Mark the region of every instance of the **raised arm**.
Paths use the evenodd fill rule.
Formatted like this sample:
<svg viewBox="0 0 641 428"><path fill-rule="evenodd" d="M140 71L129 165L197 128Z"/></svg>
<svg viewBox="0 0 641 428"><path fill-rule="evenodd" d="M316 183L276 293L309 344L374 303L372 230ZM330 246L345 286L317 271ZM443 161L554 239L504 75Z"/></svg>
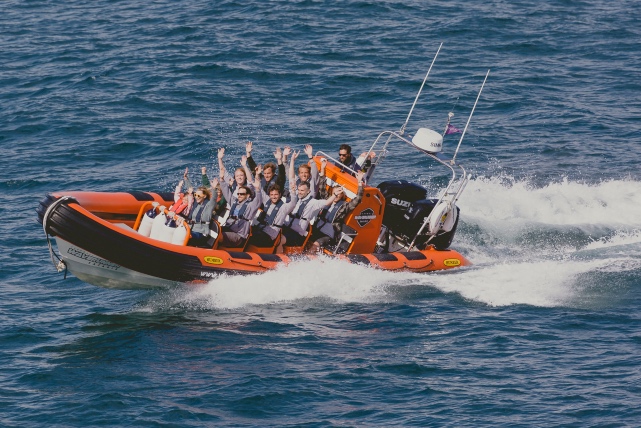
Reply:
<svg viewBox="0 0 641 428"><path fill-rule="evenodd" d="M247 161L248 166L251 171L255 171L257 165L252 156L253 144L253 142L249 141L245 144L246 149L246 153ZM248 174L248 182L249 180L250 174L249 176Z"/></svg>
<svg viewBox="0 0 641 428"><path fill-rule="evenodd" d="M311 145L307 144L304 149L304 152L307 156L310 161L313 157L313 148Z"/></svg>
<svg viewBox="0 0 641 428"><path fill-rule="evenodd" d="M325 158L321 158L321 168L319 172L319 178L322 179L325 177L326 168L327 164L327 159Z"/></svg>
<svg viewBox="0 0 641 428"><path fill-rule="evenodd" d="M282 159L283 163L287 163L287 158L292 151L290 147L289 146L285 146L282 153Z"/></svg>
<svg viewBox="0 0 641 428"><path fill-rule="evenodd" d="M281 150L278 146L275 152L274 151L274 156L277 161L276 182L283 192L285 190L285 186L287 179L287 172L283 163Z"/></svg>
<svg viewBox="0 0 641 428"><path fill-rule="evenodd" d="M283 154L280 148L281 147L277 147L274 153L274 156L277 161L278 166L283 164Z"/></svg>
<svg viewBox="0 0 641 428"><path fill-rule="evenodd" d="M296 181L295 165L295 161L298 156L300 152L291 152L292 155L290 161L289 169L289 173L290 187L292 183L295 185Z"/></svg>
<svg viewBox="0 0 641 428"><path fill-rule="evenodd" d="M233 196L228 183L224 180L224 173L221 173L220 182L219 182L222 193L225 198L230 205L232 205L232 196ZM214 199L213 196L212 199Z"/></svg>
<svg viewBox="0 0 641 428"><path fill-rule="evenodd" d="M310 189L313 198L315 198L319 187L319 173L318 168L316 164L317 163L312 160L310 162L311 175L310 184L311 184Z"/></svg>
<svg viewBox="0 0 641 428"><path fill-rule="evenodd" d="M282 210L288 214L291 213L298 201L298 192L297 194L295 182L290 182L290 193L289 200L283 205Z"/></svg>
<svg viewBox="0 0 641 428"><path fill-rule="evenodd" d="M207 175L206 168L204 165L202 168L201 166L201 181L203 186L207 187L210 185L210 181Z"/></svg>
<svg viewBox="0 0 641 428"><path fill-rule="evenodd" d="M183 214L188 215L190 214L194 203L193 191L189 192L186 194L188 206L187 209L183 211Z"/></svg>
<svg viewBox="0 0 641 428"><path fill-rule="evenodd" d="M318 191L319 195L319 199L325 199L327 196L328 191L327 190L327 184L325 178L326 167L327 163L327 159L325 158L321 158L321 168L319 174L319 186Z"/></svg>
<svg viewBox="0 0 641 428"><path fill-rule="evenodd" d="M182 190L183 184L183 180L180 180L175 189L174 194L174 202L178 202L178 201L180 198L180 191Z"/></svg>
<svg viewBox="0 0 641 428"><path fill-rule="evenodd" d="M358 188L356 196L348 203L346 209L348 213L354 210L360 203L362 199L364 192L364 179L365 173L361 171L356 173L356 177L358 184Z"/></svg>
<svg viewBox="0 0 641 428"><path fill-rule="evenodd" d="M186 187L189 188L193 188L193 184L191 182L188 177L188 168L186 168L183 175L183 179Z"/></svg>
<svg viewBox="0 0 641 428"><path fill-rule="evenodd" d="M219 182L218 178L214 178L211 183L211 184L210 188L213 196L212 195L212 199L216 200L217 190L218 189L216 189L219 184Z"/></svg>
<svg viewBox="0 0 641 428"><path fill-rule="evenodd" d="M337 198L337 197L342 195L343 191L342 187L338 187L332 192L331 196L326 199L322 199L318 201L323 201L324 203L323 205L326 207L332 204Z"/></svg>
<svg viewBox="0 0 641 428"><path fill-rule="evenodd" d="M356 171L364 170L362 171L367 171L371 165L372 161L376 155L376 153L374 152L364 152L357 158L355 168Z"/></svg>
<svg viewBox="0 0 641 428"><path fill-rule="evenodd" d="M241 156L241 165L244 169L246 176L247 183L251 183L254 179L254 175L250 169L248 165L248 159L246 155Z"/></svg>
<svg viewBox="0 0 641 428"><path fill-rule="evenodd" d="M224 177L224 174L226 170L223 162L223 158L225 153L225 148L223 147L224 148L219 148L218 153L218 161L220 173L220 178Z"/></svg>
<svg viewBox="0 0 641 428"><path fill-rule="evenodd" d="M253 182L251 184L248 179L248 184L253 187L253 191L254 195L252 199L248 203L248 207L255 213L263 202L263 201L267 201L268 197L262 188L260 175L262 172L262 165L257 165L256 175Z"/></svg>
<svg viewBox="0 0 641 428"><path fill-rule="evenodd" d="M248 182L252 185L256 194L259 194L260 190L262 190L261 182L262 166L263 165L257 165L256 172L253 183L250 183L250 180L248 178ZM247 176L250 177L252 176Z"/></svg>
<svg viewBox="0 0 641 428"><path fill-rule="evenodd" d="M227 172L222 160L224 156L225 150L224 148L220 148L218 151L218 160L219 164L220 174L221 181L228 181L233 179L233 176Z"/></svg>

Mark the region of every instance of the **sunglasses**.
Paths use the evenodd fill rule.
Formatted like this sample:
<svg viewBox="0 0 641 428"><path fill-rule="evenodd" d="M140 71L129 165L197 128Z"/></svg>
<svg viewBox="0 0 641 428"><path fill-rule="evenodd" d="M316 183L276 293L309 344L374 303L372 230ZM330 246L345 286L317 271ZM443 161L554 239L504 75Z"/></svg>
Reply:
<svg viewBox="0 0 641 428"><path fill-rule="evenodd" d="M195 194L193 195L197 198L201 198L205 196L204 195L200 194Z"/></svg>
<svg viewBox="0 0 641 428"><path fill-rule="evenodd" d="M348 154L349 153L339 153L339 157L346 157Z"/></svg>
<svg viewBox="0 0 641 428"><path fill-rule="evenodd" d="M242 192L244 193L240 193L240 192L236 194L239 196L245 196L249 193Z"/></svg>

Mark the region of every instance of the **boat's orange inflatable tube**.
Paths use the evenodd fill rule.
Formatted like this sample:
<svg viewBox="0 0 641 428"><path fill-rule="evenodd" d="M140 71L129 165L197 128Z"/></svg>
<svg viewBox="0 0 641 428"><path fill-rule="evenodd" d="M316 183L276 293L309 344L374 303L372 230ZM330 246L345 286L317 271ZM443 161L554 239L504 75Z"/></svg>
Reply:
<svg viewBox="0 0 641 428"><path fill-rule="evenodd" d="M70 196L77 200L58 205L47 219L48 233L90 253L116 264L156 277L183 282L212 278L222 273L239 274L263 272L302 258L313 259L318 255L307 254L292 256L285 254L272 254L191 247L163 242L142 235L132 228L142 207L154 201L169 207L172 201L158 193L138 193L58 192L52 197ZM372 252L373 248L366 253L356 253L352 244L350 254L330 255L351 263L356 263L390 271L424 272L456 268L472 264L456 250L437 250L431 247L420 251L386 253L380 254ZM369 208L384 204L384 199L378 200L376 192L371 191ZM352 214L349 220L355 220L356 215Z"/></svg>

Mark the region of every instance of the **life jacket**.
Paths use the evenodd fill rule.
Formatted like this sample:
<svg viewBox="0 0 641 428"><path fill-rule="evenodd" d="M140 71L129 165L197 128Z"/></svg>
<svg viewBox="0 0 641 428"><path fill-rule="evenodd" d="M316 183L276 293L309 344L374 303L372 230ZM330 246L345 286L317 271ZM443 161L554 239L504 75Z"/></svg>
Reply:
<svg viewBox="0 0 641 428"><path fill-rule="evenodd" d="M274 225L274 222L279 210L284 204L283 200L279 200L275 205L270 214L266 215L264 219L260 220L260 224L263 226L280 226L278 225ZM270 200L265 207L264 213L267 213L272 205L274 205Z"/></svg>
<svg viewBox="0 0 641 428"><path fill-rule="evenodd" d="M187 200L183 194L181 194L179 200L169 207L168 211L172 211L177 214L179 214L183 212L189 205Z"/></svg>
<svg viewBox="0 0 641 428"><path fill-rule="evenodd" d="M204 209L208 201L209 200L205 199L200 204L196 203L191 213L193 216L192 218L195 223L202 223L202 215L204 211Z"/></svg>
<svg viewBox="0 0 641 428"><path fill-rule="evenodd" d="M342 172L351 172L352 171L348 171L345 167L349 168L352 170L356 170L357 164L357 160L354 156L350 154L350 161L345 163L342 163L342 165L339 164L341 173Z"/></svg>
<svg viewBox="0 0 641 428"><path fill-rule="evenodd" d="M346 203L343 199L334 204L334 207L330 209L324 208L319 212L317 226L320 228L323 224L327 223L332 224L340 207Z"/></svg>
<svg viewBox="0 0 641 428"><path fill-rule="evenodd" d="M299 200L300 204L298 210L289 214L289 220L286 225L290 228L294 221L296 219L308 220L302 217L306 206L313 198L312 199L310 195L304 200L301 203Z"/></svg>
<svg viewBox="0 0 641 428"><path fill-rule="evenodd" d="M247 220L244 216L244 214L249 204L247 198L241 205L240 203L240 208L237 215L233 215L238 205L239 205L237 201L231 206L230 213L228 220L230 219L237 220Z"/></svg>
<svg viewBox="0 0 641 428"><path fill-rule="evenodd" d="M278 174L274 174L271 180L267 181L262 175L261 178L261 185L265 192L268 193L269 188L272 184L276 184L278 178ZM283 190L285 189L281 189L281 191Z"/></svg>
<svg viewBox="0 0 641 428"><path fill-rule="evenodd" d="M346 202L342 200L335 203L331 209L322 209L318 216L318 221L316 224L316 228L329 237L334 238L335 232L333 225L334 220L339 210Z"/></svg>

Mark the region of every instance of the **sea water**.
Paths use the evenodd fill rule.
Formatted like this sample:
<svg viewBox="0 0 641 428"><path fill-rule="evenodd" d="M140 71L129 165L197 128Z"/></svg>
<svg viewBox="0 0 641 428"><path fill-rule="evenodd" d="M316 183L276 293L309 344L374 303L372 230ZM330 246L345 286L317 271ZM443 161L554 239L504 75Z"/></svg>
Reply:
<svg viewBox="0 0 641 428"><path fill-rule="evenodd" d="M171 1L139 2L97 0L93 2L4 1L0 5L0 144L2 149L0 247L0 426L41 426L638 426L641 422L641 315L641 68L641 7L636 1L374 1ZM358 152L367 150L381 130L401 128L440 42L444 43L408 124L408 132L424 126L441 131L451 110L453 125L463 130L486 72L491 72L456 158L473 176L460 200L461 220L453 245L475 264L469 268L431 274L381 272L329 259L295 263L258 276L217 278L195 287L150 293L101 289L55 272L34 209L47 192L66 190L119 191L171 191L187 166L195 182L203 165L215 176L217 148L225 146L227 167L237 167L246 140L253 140L258 163L269 162L276 147L306 145L333 155L344 142ZM395 145L372 182L404 178L437 192L445 177L415 150ZM443 157L452 157L461 134L445 136Z"/></svg>

